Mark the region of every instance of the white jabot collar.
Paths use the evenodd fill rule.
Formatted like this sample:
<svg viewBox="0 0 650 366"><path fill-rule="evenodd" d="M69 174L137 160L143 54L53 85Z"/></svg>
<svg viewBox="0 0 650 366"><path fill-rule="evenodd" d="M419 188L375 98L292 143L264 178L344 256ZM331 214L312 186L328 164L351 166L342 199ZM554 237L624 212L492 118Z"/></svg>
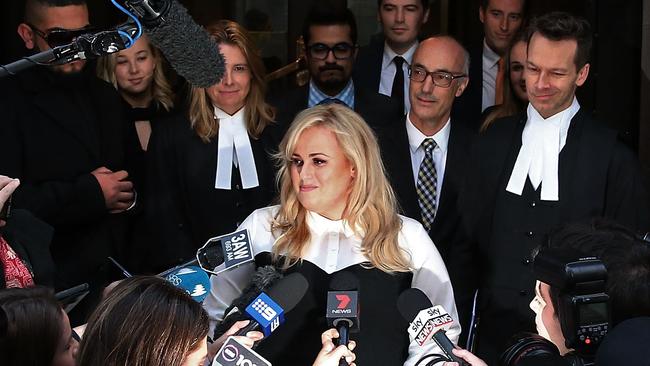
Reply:
<svg viewBox="0 0 650 366"><path fill-rule="evenodd" d="M306 217L306 221L310 229L317 235L322 235L326 233L341 233L346 237L350 238L355 236L355 232L348 224L347 220L331 220L317 213L311 211L307 211Z"/></svg>
<svg viewBox="0 0 650 366"><path fill-rule="evenodd" d="M506 190L521 196L527 177L529 177L535 191L543 181L540 200L559 201L559 153L566 143L567 135L571 120L581 107L575 97L570 107L550 117L545 120L530 103L527 109L528 118L522 134L522 145L509 180Z"/></svg>
<svg viewBox="0 0 650 366"><path fill-rule="evenodd" d="M214 109L214 114L219 123L217 165L215 184L215 189L231 189L232 175L232 170L233 164L239 168L243 188L246 189L259 186L256 166L250 141L244 120L245 108L242 108L232 116L215 106Z"/></svg>

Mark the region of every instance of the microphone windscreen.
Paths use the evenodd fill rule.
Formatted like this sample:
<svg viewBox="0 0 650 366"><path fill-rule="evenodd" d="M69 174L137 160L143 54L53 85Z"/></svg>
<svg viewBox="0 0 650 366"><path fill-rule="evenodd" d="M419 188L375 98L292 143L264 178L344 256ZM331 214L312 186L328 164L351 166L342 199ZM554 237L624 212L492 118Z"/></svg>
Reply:
<svg viewBox="0 0 650 366"><path fill-rule="evenodd" d="M210 282L207 273L197 266L189 266L180 268L168 274L165 279L175 285L175 286L184 290L196 301L200 303L206 298L210 290Z"/></svg>
<svg viewBox="0 0 650 366"><path fill-rule="evenodd" d="M233 301L229 307L224 311L225 317L216 327L213 336L213 340L224 334L236 321L249 319L243 310L262 292L266 291L274 284L284 276L272 265L259 267L254 274L248 286L243 290L241 295Z"/></svg>
<svg viewBox="0 0 650 366"><path fill-rule="evenodd" d="M291 274L287 275L276 283L268 290L267 295L281 307L284 311L286 313L292 310L304 296L308 289L309 285L306 279L302 274L296 272Z"/></svg>
<svg viewBox="0 0 650 366"><path fill-rule="evenodd" d="M160 49L177 73L182 76L192 85L198 87L208 87L218 83L221 79L225 70L224 60L216 43L202 27L195 23L185 8L175 0L171 0L163 21L154 26L148 27L145 22L144 26L145 30L154 45Z"/></svg>
<svg viewBox="0 0 650 366"><path fill-rule="evenodd" d="M414 288L409 288L400 294L397 300L397 306L398 310L404 319L409 323L413 321L421 310L429 308L433 306L429 298L420 289Z"/></svg>
<svg viewBox="0 0 650 366"><path fill-rule="evenodd" d="M342 271L334 274L330 282L330 290L335 291L354 291L358 290L359 286L359 281L357 276L350 272L346 271Z"/></svg>

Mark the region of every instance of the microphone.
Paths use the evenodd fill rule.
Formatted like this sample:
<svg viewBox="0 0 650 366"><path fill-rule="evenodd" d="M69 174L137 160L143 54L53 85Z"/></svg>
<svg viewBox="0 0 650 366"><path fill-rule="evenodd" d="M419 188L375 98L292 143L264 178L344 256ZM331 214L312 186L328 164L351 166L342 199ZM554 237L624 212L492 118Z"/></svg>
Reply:
<svg viewBox="0 0 650 366"><path fill-rule="evenodd" d="M180 268L190 266L197 265L207 272L216 275L229 269L254 260L251 243L250 243L248 231L245 229L209 239L202 247L197 250L195 259L162 272L158 276L163 277L172 272ZM215 268L225 263L225 267L215 272Z"/></svg>
<svg viewBox="0 0 650 366"><path fill-rule="evenodd" d="M269 362L253 350L248 348L239 342L238 343L237 339L230 336L222 346L213 360L211 364L213 366L243 366L247 365L262 366L271 366L271 363Z"/></svg>
<svg viewBox="0 0 650 366"><path fill-rule="evenodd" d="M166 276L164 278L175 286L185 291L196 301L200 303L207 297L211 287L208 275L201 268L194 266L189 266L180 268L170 273Z"/></svg>
<svg viewBox="0 0 650 366"><path fill-rule="evenodd" d="M359 303L358 301L359 293L358 289L359 285L358 278L353 274L346 271L335 273L330 283L330 290L327 296L327 310L326 317L328 326L336 328L339 334L337 345L349 345L349 332L358 332L360 328L359 313ZM339 365L347 365L345 359L341 358Z"/></svg>
<svg viewBox="0 0 650 366"><path fill-rule="evenodd" d="M448 361L457 362L462 366L469 366L466 362L453 354L454 345L445 333L453 325L453 320L441 305L432 306L431 300L420 289L414 288L410 288L401 293L397 301L397 308L404 319L410 322L408 330L411 341L415 340L421 347L432 339L440 348L448 359Z"/></svg>
<svg viewBox="0 0 650 366"><path fill-rule="evenodd" d="M309 285L307 281L303 275L296 272L286 276L273 285L268 291L268 293L262 292L246 307L245 312L251 321L247 326L239 330L235 335L244 336L250 331L260 330L266 336L270 335L275 329L284 322L284 314L293 309L304 296Z"/></svg>
<svg viewBox="0 0 650 366"><path fill-rule="evenodd" d="M213 335L213 339L217 339L229 330L235 322L248 319L244 310L260 293L267 290L278 281L284 277L274 266L268 265L257 268L250 282L239 297L234 300L224 313L224 319L216 327Z"/></svg>
<svg viewBox="0 0 650 366"><path fill-rule="evenodd" d="M203 28L196 24L181 4L174 0L125 0L124 5L132 11L141 22L152 43L160 49L177 73L182 76L191 84L198 87L209 87L219 82L225 71L225 62L216 43Z"/></svg>

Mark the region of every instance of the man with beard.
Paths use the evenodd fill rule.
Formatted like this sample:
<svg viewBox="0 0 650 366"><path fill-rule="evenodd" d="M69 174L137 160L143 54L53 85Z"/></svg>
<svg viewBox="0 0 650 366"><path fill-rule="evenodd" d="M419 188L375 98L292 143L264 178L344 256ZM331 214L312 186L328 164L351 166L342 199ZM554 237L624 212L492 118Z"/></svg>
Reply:
<svg viewBox="0 0 650 366"><path fill-rule="evenodd" d="M96 78L92 72L84 72L85 61L76 61L68 64L56 66L37 66L5 80L0 88L0 114L3 120L0 126L0 143L4 150L0 157L0 173L20 179L22 184L14 194L13 206L29 210L55 228L51 249L56 267L55 285L59 290L87 282L95 294L106 279L105 269L106 257L114 254L122 247L124 214L134 203L133 186L125 169L122 136L123 117L118 96L110 85ZM89 30L88 9L84 0L26 0L24 22L18 26L18 33L29 50L34 53L71 42L74 37ZM89 309L93 296L89 296L80 310L79 317Z"/></svg>
<svg viewBox="0 0 650 366"><path fill-rule="evenodd" d="M337 103L346 105L360 114L369 125L375 129L384 124L396 123L401 117L397 106L390 98L370 90L364 90L355 86L351 78L353 66L358 51L356 22L351 10L326 3L319 3L312 8L303 25L303 33L307 62L311 77L309 84L290 92L286 95L279 95L276 101L271 102L277 109L276 120L283 126L282 131L286 130L296 114L303 110L320 104Z"/></svg>

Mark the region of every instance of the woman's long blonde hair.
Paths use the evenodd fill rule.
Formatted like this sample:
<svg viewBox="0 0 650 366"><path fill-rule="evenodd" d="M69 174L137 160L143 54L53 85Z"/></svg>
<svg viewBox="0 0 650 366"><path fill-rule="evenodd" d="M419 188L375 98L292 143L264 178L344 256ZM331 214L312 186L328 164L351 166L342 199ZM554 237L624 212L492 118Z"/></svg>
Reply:
<svg viewBox="0 0 650 366"><path fill-rule="evenodd" d="M245 103L245 118L248 134L254 138L258 138L266 126L275 119L273 108L265 102L266 86L264 79L264 65L253 43L244 28L234 21L222 20L211 26L207 27L208 33L220 44L232 45L240 49L247 61L251 75L251 83L250 90ZM204 142L208 142L218 134L218 121L214 115L214 108L207 94L206 88L192 87L190 93L189 109L188 114L191 125L197 134Z"/></svg>
<svg viewBox="0 0 650 366"><path fill-rule="evenodd" d="M310 232L306 222L306 209L301 205L293 188L291 178L291 158L302 132L311 127L321 126L329 129L334 133L344 154L353 166L356 173L343 217L358 236L363 237L361 247L362 253L370 260L370 265L388 273L409 271L410 260L405 252L399 247L398 236L401 226L401 221L397 214L397 205L394 193L386 177L377 141L371 129L359 115L347 107L335 104L330 104L307 109L297 116L281 142L279 152L276 157L279 163L278 182L280 189L280 208L272 224L272 230L279 235L275 243L273 251L276 261L282 254L283 258L281 265L286 268L299 261L303 251L310 241Z"/></svg>
<svg viewBox="0 0 650 366"><path fill-rule="evenodd" d="M146 35L142 35L141 40L147 43L147 46L154 61L155 66L153 74L152 89L152 96L154 101L156 101L167 111L173 108L175 96L171 86L165 74L162 55L158 49L152 45ZM97 76L102 79L112 84L115 88L119 90L115 74L115 70L118 53L109 54L107 57L100 57L97 62Z"/></svg>

